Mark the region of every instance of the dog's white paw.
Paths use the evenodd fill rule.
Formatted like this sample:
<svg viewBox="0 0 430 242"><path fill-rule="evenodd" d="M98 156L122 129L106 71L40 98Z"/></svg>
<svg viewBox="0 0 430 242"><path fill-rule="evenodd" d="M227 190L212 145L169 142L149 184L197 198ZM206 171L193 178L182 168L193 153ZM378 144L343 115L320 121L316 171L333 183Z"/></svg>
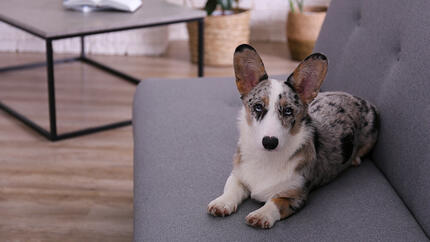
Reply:
<svg viewBox="0 0 430 242"><path fill-rule="evenodd" d="M246 218L246 222L248 225L264 229L268 229L272 227L275 224L276 220L269 215L261 212L261 211L256 210L256 211L250 213Z"/></svg>
<svg viewBox="0 0 430 242"><path fill-rule="evenodd" d="M230 202L226 199L223 197L221 196L217 198L209 203L208 208L208 213L214 216L220 216L222 217L227 216L237 211L237 204Z"/></svg>

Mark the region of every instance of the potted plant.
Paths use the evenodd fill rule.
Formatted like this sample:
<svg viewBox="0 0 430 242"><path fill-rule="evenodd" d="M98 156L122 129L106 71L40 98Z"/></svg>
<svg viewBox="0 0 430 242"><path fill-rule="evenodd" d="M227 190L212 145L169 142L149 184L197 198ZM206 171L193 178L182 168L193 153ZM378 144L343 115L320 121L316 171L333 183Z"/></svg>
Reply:
<svg viewBox="0 0 430 242"><path fill-rule="evenodd" d="M233 63L233 54L236 47L240 44L249 43L250 33L250 27L249 23L250 19L250 11L239 7L239 0L207 0L204 8L207 12L207 16L204 21L204 61L205 65L219 66L232 65ZM191 61L196 64L197 60L197 43L198 27L196 22L189 22L187 25L189 36L189 43L191 54Z"/></svg>
<svg viewBox="0 0 430 242"><path fill-rule="evenodd" d="M292 58L295 60L301 61L307 56L311 54L320 31L322 25L326 15L327 7L325 6L304 6L304 0L289 0L290 9L288 13L286 30L288 45Z"/></svg>

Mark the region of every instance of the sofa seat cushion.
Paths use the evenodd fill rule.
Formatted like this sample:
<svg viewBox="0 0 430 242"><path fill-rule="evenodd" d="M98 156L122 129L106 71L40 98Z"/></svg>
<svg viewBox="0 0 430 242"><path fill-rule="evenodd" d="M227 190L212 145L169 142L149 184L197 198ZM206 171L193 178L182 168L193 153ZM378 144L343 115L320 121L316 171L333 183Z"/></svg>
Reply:
<svg viewBox="0 0 430 242"><path fill-rule="evenodd" d="M388 182L371 161L364 161L360 167L349 169L333 182L312 192L305 207L299 212L291 217L279 222L271 230L259 230L245 225L245 216L260 206L257 202L248 200L240 206L236 214L223 218L215 218L206 213L207 203L221 194L225 182L232 168L232 158L238 136L236 125L237 114L241 104L233 78L205 78L201 79L165 80L152 79L143 81L136 90L133 114L134 140L134 235L136 241L288 241L373 241L377 240L396 241L424 241L428 239Z"/></svg>

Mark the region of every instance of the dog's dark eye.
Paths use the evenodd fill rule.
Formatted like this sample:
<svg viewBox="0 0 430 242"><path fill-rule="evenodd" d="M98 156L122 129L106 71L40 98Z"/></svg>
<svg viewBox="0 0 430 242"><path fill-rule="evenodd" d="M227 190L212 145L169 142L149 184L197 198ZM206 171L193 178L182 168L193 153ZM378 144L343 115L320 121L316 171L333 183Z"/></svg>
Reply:
<svg viewBox="0 0 430 242"><path fill-rule="evenodd" d="M286 107L287 108L283 108L282 113L283 116L290 116L294 113L293 112L292 108Z"/></svg>
<svg viewBox="0 0 430 242"><path fill-rule="evenodd" d="M263 110L263 106L260 104L255 104L253 107L254 111L257 113L261 113Z"/></svg>

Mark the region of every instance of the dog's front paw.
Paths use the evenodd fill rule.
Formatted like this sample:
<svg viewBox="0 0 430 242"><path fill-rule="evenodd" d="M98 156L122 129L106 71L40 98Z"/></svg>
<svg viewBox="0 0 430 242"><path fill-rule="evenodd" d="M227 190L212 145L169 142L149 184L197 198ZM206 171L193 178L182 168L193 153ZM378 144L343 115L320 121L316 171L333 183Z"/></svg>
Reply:
<svg viewBox="0 0 430 242"><path fill-rule="evenodd" d="M246 222L248 225L264 229L268 229L272 227L276 221L276 220L266 214L263 213L257 210L258 211L251 212L246 218Z"/></svg>
<svg viewBox="0 0 430 242"><path fill-rule="evenodd" d="M221 196L214 200L209 203L208 208L208 213L214 216L223 216L221 217L227 216L235 212L236 212L237 206L237 205L227 201L226 199Z"/></svg>

